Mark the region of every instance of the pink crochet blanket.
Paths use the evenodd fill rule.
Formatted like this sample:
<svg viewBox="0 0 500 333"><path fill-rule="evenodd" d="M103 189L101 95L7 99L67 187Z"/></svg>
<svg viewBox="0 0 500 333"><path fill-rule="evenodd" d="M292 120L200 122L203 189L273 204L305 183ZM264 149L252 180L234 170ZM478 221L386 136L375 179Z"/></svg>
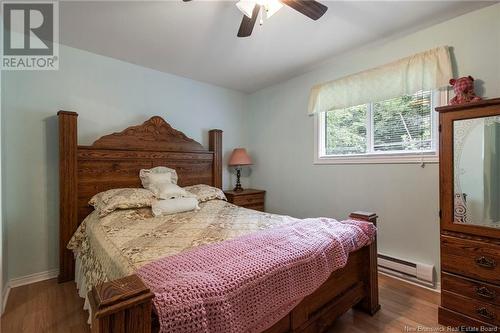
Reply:
<svg viewBox="0 0 500 333"><path fill-rule="evenodd" d="M154 305L160 321L161 332L197 333L202 332L260 332L270 327L290 311L304 298L325 282L332 272L346 265L349 253L371 243L375 236L376 230L372 223L350 220L341 222L326 218L295 220L291 223L224 242L198 247L180 254L163 258L140 268L138 274L155 294Z"/></svg>

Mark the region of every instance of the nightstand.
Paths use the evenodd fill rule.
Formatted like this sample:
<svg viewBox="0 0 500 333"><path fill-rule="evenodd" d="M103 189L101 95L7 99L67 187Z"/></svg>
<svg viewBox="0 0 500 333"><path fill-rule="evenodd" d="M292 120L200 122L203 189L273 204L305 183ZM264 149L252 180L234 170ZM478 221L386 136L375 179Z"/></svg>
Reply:
<svg viewBox="0 0 500 333"><path fill-rule="evenodd" d="M264 211L265 197L265 192L267 192L263 190L251 189L244 189L246 190L235 192L237 191L226 191L224 192L227 198L228 202L235 204L235 205L243 207L260 211Z"/></svg>

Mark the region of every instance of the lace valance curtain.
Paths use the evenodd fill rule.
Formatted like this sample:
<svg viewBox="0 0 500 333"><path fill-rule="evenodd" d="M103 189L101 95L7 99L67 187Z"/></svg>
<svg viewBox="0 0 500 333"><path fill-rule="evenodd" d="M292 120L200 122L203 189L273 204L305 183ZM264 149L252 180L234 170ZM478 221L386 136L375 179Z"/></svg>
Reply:
<svg viewBox="0 0 500 333"><path fill-rule="evenodd" d="M447 86L452 74L450 55L448 47L443 46L410 56L385 65L355 74L336 80L317 85L312 88L309 101L309 114L345 108L373 102L381 101L400 96L413 94L419 91L431 90Z"/></svg>

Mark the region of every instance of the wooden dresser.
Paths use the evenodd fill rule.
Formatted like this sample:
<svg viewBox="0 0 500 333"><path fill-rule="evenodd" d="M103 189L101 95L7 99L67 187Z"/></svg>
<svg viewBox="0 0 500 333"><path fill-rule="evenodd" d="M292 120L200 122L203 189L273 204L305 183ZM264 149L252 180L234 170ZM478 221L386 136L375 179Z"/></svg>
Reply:
<svg viewBox="0 0 500 333"><path fill-rule="evenodd" d="M481 331L500 325L500 98L462 105L441 107L435 110L439 112L440 126L440 181L441 281L442 285L441 304L439 311L439 324L455 327L460 326L468 331L474 329Z"/></svg>
<svg viewBox="0 0 500 333"><path fill-rule="evenodd" d="M266 191L262 190L252 189L245 189L242 191L226 191L224 192L227 198L228 202L232 203L239 206L260 211L265 211L265 195Z"/></svg>

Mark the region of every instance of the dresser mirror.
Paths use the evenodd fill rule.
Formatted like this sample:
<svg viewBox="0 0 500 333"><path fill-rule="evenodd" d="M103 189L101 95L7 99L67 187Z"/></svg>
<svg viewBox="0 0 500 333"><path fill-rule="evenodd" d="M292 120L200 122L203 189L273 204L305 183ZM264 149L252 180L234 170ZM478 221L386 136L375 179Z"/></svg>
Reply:
<svg viewBox="0 0 500 333"><path fill-rule="evenodd" d="M500 228L500 116L491 116L487 117L457 120L453 121L454 191L454 222L463 224L478 225L494 228Z"/></svg>

